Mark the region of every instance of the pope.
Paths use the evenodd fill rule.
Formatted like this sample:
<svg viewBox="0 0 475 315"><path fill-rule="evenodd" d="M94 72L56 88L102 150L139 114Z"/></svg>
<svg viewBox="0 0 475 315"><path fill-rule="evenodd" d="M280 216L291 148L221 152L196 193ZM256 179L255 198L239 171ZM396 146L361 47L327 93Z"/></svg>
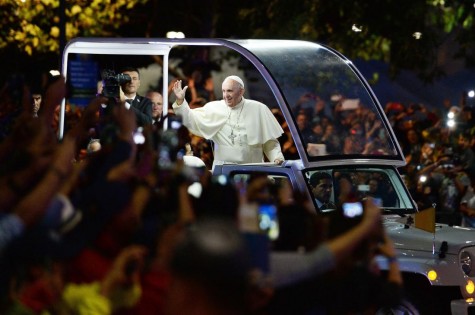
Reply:
<svg viewBox="0 0 475 315"><path fill-rule="evenodd" d="M239 164L246 163L257 163L264 162L264 153L269 161L278 164L283 163L284 159L278 139L284 131L268 107L260 102L244 98L244 82L240 77L233 75L225 78L222 84L223 99L206 103L203 107L191 109L184 97L188 86L182 87L182 80L177 80L173 85L173 89L176 99L172 106L175 114L181 116L183 123L193 134L214 141L214 159L213 166L229 163Z"/></svg>

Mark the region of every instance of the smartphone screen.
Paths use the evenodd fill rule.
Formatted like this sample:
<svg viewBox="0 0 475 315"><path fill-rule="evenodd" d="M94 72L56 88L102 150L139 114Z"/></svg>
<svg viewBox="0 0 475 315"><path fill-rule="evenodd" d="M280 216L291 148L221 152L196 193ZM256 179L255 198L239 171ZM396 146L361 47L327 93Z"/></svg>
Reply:
<svg viewBox="0 0 475 315"><path fill-rule="evenodd" d="M181 126L181 122L174 120L172 120L170 124L170 127L173 129L179 129Z"/></svg>
<svg viewBox="0 0 475 315"><path fill-rule="evenodd" d="M275 241L278 237L279 233L279 229L277 215L277 210L275 205L271 204L260 204L259 207L258 217L259 219L259 230L266 232L270 239Z"/></svg>
<svg viewBox="0 0 475 315"><path fill-rule="evenodd" d="M133 135L133 139L136 144L144 144L146 139L143 133L143 127L138 127L136 131L135 131Z"/></svg>
<svg viewBox="0 0 475 315"><path fill-rule="evenodd" d="M346 203L343 203L343 212L344 216L351 218L357 217L362 215L363 213L363 207L361 202L350 202Z"/></svg>

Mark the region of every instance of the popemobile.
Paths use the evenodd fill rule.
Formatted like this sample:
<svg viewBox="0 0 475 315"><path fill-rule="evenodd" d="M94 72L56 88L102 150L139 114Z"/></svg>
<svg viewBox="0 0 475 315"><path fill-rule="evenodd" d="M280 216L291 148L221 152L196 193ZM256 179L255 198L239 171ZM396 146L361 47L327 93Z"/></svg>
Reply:
<svg viewBox="0 0 475 315"><path fill-rule="evenodd" d="M222 174L242 183L256 171L264 172L275 182L288 182L295 189L303 193L323 216L327 210L319 210L309 184L309 178L316 172L326 172L332 176L334 190L330 198L336 205L339 201L338 179L343 176L352 178L359 196L371 196L380 206L383 212L384 226L395 245L408 299L422 314L467 314L474 309L475 285L475 243L472 229L433 223L433 210L418 209L397 168L405 166L405 159L389 122L377 97L354 64L339 52L318 43L296 40L256 40L135 38L77 38L68 43L63 52L62 71L72 88L72 94L61 106L59 137L63 137L65 122L65 104L84 105L95 95L98 76L102 69L113 69L115 65L124 63L145 65L158 58L161 65L147 68L146 73L163 82L170 82L175 78L177 65L198 51L207 51L210 60L220 65L221 70L211 72L219 96L221 81L230 74L239 75L246 83L246 96L266 104L276 116L286 123L285 133L287 143L282 143L285 161L280 165L274 163L232 164L216 165L212 172L217 175ZM318 135L319 125L327 128L330 123L334 131L323 141ZM163 84L163 112L167 113L170 104L167 84ZM345 123L355 116L364 117L363 124L349 126ZM387 260L381 258L377 261L383 270L388 270ZM309 129L315 129L317 136L310 137ZM370 183L369 178L378 180ZM289 146L294 152L288 151Z"/></svg>

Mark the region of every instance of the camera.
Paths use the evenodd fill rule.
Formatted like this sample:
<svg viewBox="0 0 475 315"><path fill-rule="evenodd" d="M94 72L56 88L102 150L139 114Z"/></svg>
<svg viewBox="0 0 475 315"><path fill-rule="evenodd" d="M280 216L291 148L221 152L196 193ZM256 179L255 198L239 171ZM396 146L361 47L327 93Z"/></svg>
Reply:
<svg viewBox="0 0 475 315"><path fill-rule="evenodd" d="M120 89L121 85L126 83L131 82L131 77L127 74L123 74L121 73L117 74L112 70L107 69L102 71L101 75L102 77L103 88L102 92L103 96L110 98L120 98Z"/></svg>
<svg viewBox="0 0 475 315"><path fill-rule="evenodd" d="M365 205L366 199L351 199L340 205L335 213L330 215L329 225L328 229L330 238L338 236L343 234L347 232L355 227L360 224L363 219L365 211ZM374 227L367 237L367 240L372 241L381 242L384 238L384 227L382 221L377 225L379 226Z"/></svg>

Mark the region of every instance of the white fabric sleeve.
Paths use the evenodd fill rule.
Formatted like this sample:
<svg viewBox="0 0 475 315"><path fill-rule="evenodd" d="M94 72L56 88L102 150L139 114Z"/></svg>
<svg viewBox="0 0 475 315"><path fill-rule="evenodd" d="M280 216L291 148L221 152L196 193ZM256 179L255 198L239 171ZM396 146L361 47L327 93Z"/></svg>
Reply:
<svg viewBox="0 0 475 315"><path fill-rule="evenodd" d="M176 115L180 115L182 118L183 125L187 127L189 131L195 135L208 139L211 139L222 128L226 121L227 117L221 110L212 107L217 104L217 101L207 103L205 106L191 109L185 99L181 105L177 105L176 102L171 105Z"/></svg>
<svg viewBox="0 0 475 315"><path fill-rule="evenodd" d="M314 250L305 254L301 254L293 252L272 252L270 255L270 271L274 286L279 287L285 286L297 283L308 279L308 278L320 275L334 268L335 266L335 259L327 244L322 244Z"/></svg>
<svg viewBox="0 0 475 315"><path fill-rule="evenodd" d="M183 125L185 125L188 129L190 124L190 120L189 118L191 109L190 108L188 102L184 99L182 104L180 105L177 104L176 101L172 104L172 108L173 108L175 114L181 116Z"/></svg>
<svg viewBox="0 0 475 315"><path fill-rule="evenodd" d="M184 126L185 126L194 134L201 137L205 137L205 135L200 132L200 128L198 127L198 123L195 118L195 116L190 108L188 103L185 99L181 105L177 105L176 100L172 105L172 107L176 115L178 115L182 118L182 122Z"/></svg>
<svg viewBox="0 0 475 315"><path fill-rule="evenodd" d="M285 160L281 150L280 143L275 139L271 139L264 143L263 147L263 151L269 160L270 162L274 162L276 158L277 159Z"/></svg>

